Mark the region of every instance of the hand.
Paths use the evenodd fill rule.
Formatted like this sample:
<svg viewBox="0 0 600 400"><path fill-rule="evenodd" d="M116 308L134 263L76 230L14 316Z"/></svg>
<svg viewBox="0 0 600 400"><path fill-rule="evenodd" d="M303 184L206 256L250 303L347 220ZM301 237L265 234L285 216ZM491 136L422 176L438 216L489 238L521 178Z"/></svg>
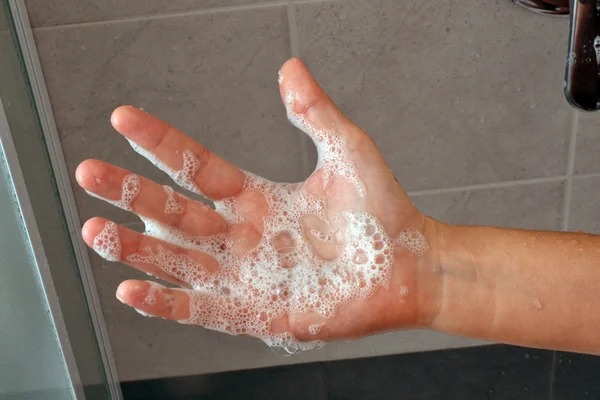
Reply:
<svg viewBox="0 0 600 400"><path fill-rule="evenodd" d="M231 333L257 336L270 345L296 349L312 348L321 341L352 338L395 329L426 327L435 315L440 280L434 269L436 255L427 245L435 236L435 222L419 213L400 186L370 137L342 114L313 79L301 61L293 58L283 66L280 75L280 91L290 120L313 139L319 152L319 161L316 171L304 182L296 184L278 184L239 170L171 126L136 108L123 106L115 110L111 119L114 128L128 139L135 149L172 177L179 185L215 201L216 210L130 172L97 160L86 160L76 171L77 182L88 192L136 214L147 224L143 235L100 218L92 218L83 226L83 237L87 244L108 260L123 262L183 288L169 288L152 282L129 280L118 286L117 299L143 313Z"/></svg>

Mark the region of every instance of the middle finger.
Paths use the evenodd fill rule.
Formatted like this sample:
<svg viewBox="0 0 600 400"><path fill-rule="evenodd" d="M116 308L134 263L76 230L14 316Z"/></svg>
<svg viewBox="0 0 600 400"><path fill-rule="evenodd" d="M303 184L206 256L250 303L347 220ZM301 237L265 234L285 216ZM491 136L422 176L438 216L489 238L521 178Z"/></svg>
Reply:
<svg viewBox="0 0 600 400"><path fill-rule="evenodd" d="M88 192L116 206L134 213L139 216L151 219L176 228L190 235L197 236L209 236L225 232L228 228L227 222L216 212L200 202L188 198L175 192L170 188L161 185L123 169L98 160L86 160L77 168L76 177L79 184Z"/></svg>

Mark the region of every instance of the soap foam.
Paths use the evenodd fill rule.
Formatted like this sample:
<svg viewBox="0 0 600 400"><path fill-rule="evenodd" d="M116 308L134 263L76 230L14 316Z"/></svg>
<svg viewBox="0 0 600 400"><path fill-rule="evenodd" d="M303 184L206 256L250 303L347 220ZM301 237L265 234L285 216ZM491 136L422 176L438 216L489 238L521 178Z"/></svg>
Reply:
<svg viewBox="0 0 600 400"><path fill-rule="evenodd" d="M310 233L320 240L320 241L328 243L335 243L335 240L332 234L328 232L327 233L316 230L311 228Z"/></svg>
<svg viewBox="0 0 600 400"><path fill-rule="evenodd" d="M312 335L317 335L320 331L324 323L320 323L322 324L314 324L309 326L309 333Z"/></svg>
<svg viewBox="0 0 600 400"><path fill-rule="evenodd" d="M109 261L119 261L121 253L121 243L118 234L118 229L115 223L110 221L106 221L104 228L94 239L92 247L101 257Z"/></svg>
<svg viewBox="0 0 600 400"><path fill-rule="evenodd" d="M122 185L122 192L120 200L112 200L102 197L95 193L88 191L86 191L89 195L105 201L113 205L128 211L132 211L132 203L138 195L140 191L140 177L134 174L129 174L124 177Z"/></svg>
<svg viewBox="0 0 600 400"><path fill-rule="evenodd" d="M139 314L145 317L153 317L152 315L145 312L139 309L135 308L133 309Z"/></svg>
<svg viewBox="0 0 600 400"><path fill-rule="evenodd" d="M183 166L181 170L177 171L173 174L172 179L180 186L192 192L197 192L200 194L202 194L197 187L194 181L194 178L197 172L201 165L200 159L195 156L190 150L185 150L183 153Z"/></svg>
<svg viewBox="0 0 600 400"><path fill-rule="evenodd" d="M159 291L160 286L153 282L149 282L150 285L147 291L146 295L144 299L144 303L151 306L155 304L156 302L156 295Z"/></svg>
<svg viewBox="0 0 600 400"><path fill-rule="evenodd" d="M422 257L426 254L429 249L429 247L425 238L422 233L417 230L418 229L410 228L400 233L400 235L395 239L394 243L398 244L405 247L410 251L420 257Z"/></svg>
<svg viewBox="0 0 600 400"><path fill-rule="evenodd" d="M203 194L194 182L195 175L203 163L201 161L191 150L185 150L183 153L183 165L181 170L174 170L167 165L158 157L155 154L140 146L134 142L128 139L133 150L144 157L151 162L158 168L169 175L173 181L183 188L197 194L202 195Z"/></svg>
<svg viewBox="0 0 600 400"><path fill-rule="evenodd" d="M403 296L407 296L409 292L408 291L408 287L404 285L403 284L400 288L400 295Z"/></svg>
<svg viewBox="0 0 600 400"><path fill-rule="evenodd" d="M115 205L126 210L131 211L132 209L131 205L139 193L140 189L140 179L137 175L133 174L129 174L123 179L122 194L121 198L118 202L114 202Z"/></svg>
<svg viewBox="0 0 600 400"><path fill-rule="evenodd" d="M340 256L333 260L325 260L318 256L305 236L303 216L314 215L326 220L326 202L308 193L303 186L274 183L249 173L243 191L258 191L264 195L269 205L269 213L265 216L263 237L257 247L239 257L232 251L237 242L222 234L206 237L188 235L175 228L144 217L147 234L187 249L205 252L217 260L221 267L217 272L209 272L200 263L183 253L175 253L160 245L129 256L128 261L153 265L192 286L194 290L190 292L190 318L179 322L200 325L207 328L236 335L245 334L260 338L271 346L283 347L292 352L321 346L320 342L300 343L290 333L274 334L270 329L272 321L293 313L316 312L325 318L332 318L340 305L354 299L365 299L373 295L377 289L389 285L395 245L406 241L389 238L380 222L369 214L354 210L344 212L336 218L331 218L331 232L321 235L317 230L312 232L325 238L344 237L344 241L338 244L341 249ZM284 232L293 242L293 246L283 253L272 244L272 240ZM227 209L235 211L235 203L229 199L215 202L218 210L223 202L228 204ZM410 230L401 234L416 242L419 237ZM426 246L418 246L411 242L411 249L420 250ZM341 235L334 234L339 228L344 230ZM314 335L318 333L317 327L313 327Z"/></svg>
<svg viewBox="0 0 600 400"><path fill-rule="evenodd" d="M143 249L143 254L138 253L132 254L127 257L127 261L133 263L141 263L159 267L163 271L180 280L186 282L192 282L206 279L206 271L202 268L191 258L184 254L176 254L166 249L161 245L157 245L155 250L148 246Z"/></svg>
<svg viewBox="0 0 600 400"><path fill-rule="evenodd" d="M337 176L344 177L354 184L360 196L364 198L367 191L366 187L360 178L356 168L348 156L346 146L346 142L344 138L334 132L330 131L316 129L313 125L309 123L303 115L294 112L293 108L296 96L293 90L288 90L286 93L285 102L288 118L293 125L307 134L313 141L318 151L318 157L317 168L321 168L324 174L323 181L325 189L330 182L333 176Z"/></svg>
<svg viewBox="0 0 600 400"><path fill-rule="evenodd" d="M247 172L243 192L257 192L263 194L269 209L263 220L263 235L257 246L241 255L233 249L243 240L230 238L226 232L211 236L192 236L158 221L142 217L147 235L164 240L185 249L203 252L214 258L221 267L215 271L209 271L200 263L181 250L173 251L162 245L145 248L127 258L128 262L152 265L190 285L190 316L180 323L193 324L235 335L242 334L258 337L271 346L281 347L290 353L322 346L321 341L300 342L290 333L273 333L270 328L273 321L297 313L317 312L322 318L333 318L339 306L352 300L369 298L380 288L390 285L395 246L402 246L420 257L426 253L428 247L423 235L415 229L404 230L396 239L389 237L382 225L374 216L359 210L348 210L334 215L328 208L326 200L310 194L304 186L272 182ZM335 133L316 129L302 116L293 111L295 92L287 91L285 101L289 119L312 138L319 151L318 167L323 171L325 187L335 177L351 182L360 196L365 197L368 191L347 153L345 138ZM194 177L201 163L190 151L183 152L183 168L179 171L172 171L153 154L132 143L133 148L158 166L182 186L197 193ZM216 210L231 224L238 224L245 221L235 198L215 201ZM321 242L334 244L340 253L333 259L325 259L317 255L310 235ZM305 216L315 216L326 222L327 230L307 229ZM291 244L284 250L276 248L274 241L284 234ZM311 335L317 335L323 324L313 324L308 328ZM145 301L149 304L152 300L152 288Z"/></svg>
<svg viewBox="0 0 600 400"><path fill-rule="evenodd" d="M167 196L167 201L166 201L164 213L168 215L172 214L181 215L184 211L184 207L179 203L175 197L175 192L170 186L164 185L163 187Z"/></svg>

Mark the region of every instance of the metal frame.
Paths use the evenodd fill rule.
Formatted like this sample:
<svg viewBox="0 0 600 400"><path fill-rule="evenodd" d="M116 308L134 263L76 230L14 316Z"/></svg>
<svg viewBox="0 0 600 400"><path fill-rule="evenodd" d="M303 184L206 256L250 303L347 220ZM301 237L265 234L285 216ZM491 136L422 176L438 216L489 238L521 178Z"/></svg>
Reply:
<svg viewBox="0 0 600 400"><path fill-rule="evenodd" d="M549 7L545 7L545 4L538 4L542 2L535 0L512 0L515 4L523 8L533 12L539 14L562 18L565 17L569 17L570 13L569 9L565 9L564 7L555 6L555 8Z"/></svg>
<svg viewBox="0 0 600 400"><path fill-rule="evenodd" d="M98 342L98 346L112 400L122 400L122 395L119 379L106 326L102 312L89 257L87 251L87 247L79 233L81 226L57 130L35 43L24 0L8 0L21 50L42 129L48 153L51 163L75 254L93 326Z"/></svg>

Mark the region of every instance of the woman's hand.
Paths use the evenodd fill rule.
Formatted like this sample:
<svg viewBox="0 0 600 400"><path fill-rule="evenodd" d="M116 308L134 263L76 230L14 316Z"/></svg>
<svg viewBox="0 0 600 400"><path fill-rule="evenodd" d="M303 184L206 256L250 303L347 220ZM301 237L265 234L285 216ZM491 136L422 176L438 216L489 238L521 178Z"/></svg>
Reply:
<svg viewBox="0 0 600 400"><path fill-rule="evenodd" d="M280 91L290 120L312 138L319 151L319 163L315 172L304 182L296 184L277 184L241 171L169 125L136 108L120 107L113 113L112 123L116 130L127 138L135 149L172 177L178 185L215 201L215 211L168 188L101 161L87 160L77 170L77 181L85 190L141 217L147 225L143 235L100 218L90 219L83 228L83 236L87 244L108 260L123 262L183 288L168 288L148 281L124 281L117 290L118 299L143 313L231 333L257 336L271 345L297 349L311 348L321 341L358 337L388 330L428 326L437 311L440 277L436 271L435 222L419 213L400 186L369 136L345 117L334 105L298 59L292 59L283 66L280 75Z"/></svg>

